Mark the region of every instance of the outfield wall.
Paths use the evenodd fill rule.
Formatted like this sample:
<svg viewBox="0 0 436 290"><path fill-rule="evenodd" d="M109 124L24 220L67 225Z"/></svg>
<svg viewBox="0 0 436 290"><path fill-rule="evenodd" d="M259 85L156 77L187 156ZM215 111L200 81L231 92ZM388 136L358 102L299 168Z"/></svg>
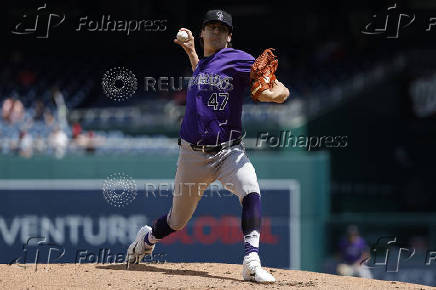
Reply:
<svg viewBox="0 0 436 290"><path fill-rule="evenodd" d="M20 256L23 243L29 235L48 235L50 242L55 242L65 248L73 260L74 252L82 248L92 251L105 248L118 252L125 248L139 225L150 222L159 215L167 211L171 204L171 189L166 196L146 197L144 183L172 182L176 168L177 155L155 156L68 156L60 161L50 157L35 157L31 159L4 156L0 156L0 193L5 200L0 205L0 244L3 249L9 249L0 258L2 262ZM321 270L325 244L325 227L329 210L328 186L329 176L328 156L319 152L310 154L300 152L296 153L249 153L261 184L263 197L263 260L266 265L287 268L297 268L316 271ZM210 261L238 263L242 254L242 234L240 230L240 206L237 199L226 191L220 190L221 196L203 197L193 218L184 231L163 243L160 250L167 261ZM117 172L130 176L137 184L137 197L132 203L120 208L109 205L103 197L102 186L106 177ZM76 224L77 233L72 234L71 223Z"/></svg>

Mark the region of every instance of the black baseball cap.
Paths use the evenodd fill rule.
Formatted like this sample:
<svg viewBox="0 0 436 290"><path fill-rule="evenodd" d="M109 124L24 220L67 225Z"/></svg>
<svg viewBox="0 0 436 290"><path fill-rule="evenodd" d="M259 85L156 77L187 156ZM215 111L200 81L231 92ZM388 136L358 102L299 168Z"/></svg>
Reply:
<svg viewBox="0 0 436 290"><path fill-rule="evenodd" d="M230 14L223 10L210 10L208 11L207 11L203 19L202 26L203 26L209 22L216 21L222 22L224 24L229 27L231 33L233 29L232 22L232 17Z"/></svg>

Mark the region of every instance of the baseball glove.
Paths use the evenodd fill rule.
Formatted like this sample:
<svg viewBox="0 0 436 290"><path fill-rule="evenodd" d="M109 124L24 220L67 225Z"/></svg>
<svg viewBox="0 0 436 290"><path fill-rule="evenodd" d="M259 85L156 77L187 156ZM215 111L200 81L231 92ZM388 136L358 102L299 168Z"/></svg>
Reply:
<svg viewBox="0 0 436 290"><path fill-rule="evenodd" d="M256 59L251 68L250 76L251 92L251 96L253 100L257 101L259 96L264 90L272 88L275 82L276 78L275 74L278 65L278 61L276 57L273 52L273 48L267 49Z"/></svg>

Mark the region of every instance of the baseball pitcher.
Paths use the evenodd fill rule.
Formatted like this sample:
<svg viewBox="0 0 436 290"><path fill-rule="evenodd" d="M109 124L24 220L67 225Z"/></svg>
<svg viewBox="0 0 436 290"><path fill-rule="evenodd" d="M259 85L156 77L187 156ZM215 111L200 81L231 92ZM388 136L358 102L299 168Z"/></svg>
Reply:
<svg viewBox="0 0 436 290"><path fill-rule="evenodd" d="M128 248L127 257L128 263L139 263L145 255L151 254L157 242L172 233L185 227L192 216L207 186L217 179L230 191L238 196L242 207L242 228L244 239L243 279L259 282L274 282L275 278L261 267L259 255L259 245L261 222L261 195L254 167L245 153L245 149L241 141L243 137L241 119L243 99L248 88L254 101L283 103L289 97L289 91L274 75L278 63L272 49L267 49L256 59L248 53L231 48L232 32L233 28L231 15L223 10L210 10L205 14L199 38L205 56L200 60L195 49L194 38L191 31L185 28L181 28L174 42L184 49L191 63L193 75L188 87L186 101L186 112L181 126L179 142L180 148L176 174L172 205L168 213L154 221L152 227L146 225L140 229L135 240Z"/></svg>

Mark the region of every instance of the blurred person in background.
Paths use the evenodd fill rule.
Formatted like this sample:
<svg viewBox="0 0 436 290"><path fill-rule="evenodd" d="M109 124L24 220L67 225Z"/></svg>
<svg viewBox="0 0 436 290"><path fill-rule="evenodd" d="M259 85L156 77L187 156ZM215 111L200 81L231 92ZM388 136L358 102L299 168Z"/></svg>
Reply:
<svg viewBox="0 0 436 290"><path fill-rule="evenodd" d="M93 131L89 131L87 134L87 141L85 149L88 154L94 154L96 149L96 145L95 135Z"/></svg>
<svg viewBox="0 0 436 290"><path fill-rule="evenodd" d="M55 123L55 119L51 111L47 110L44 113L44 119L45 125L49 128L54 128Z"/></svg>
<svg viewBox="0 0 436 290"><path fill-rule="evenodd" d="M77 122L75 122L72 127L72 139L75 140L77 139L82 132L82 128L80 124Z"/></svg>
<svg viewBox="0 0 436 290"><path fill-rule="evenodd" d="M12 109L13 105L13 101L12 98L7 98L3 101L2 108L2 118L5 122L9 122L10 120L10 113Z"/></svg>
<svg viewBox="0 0 436 290"><path fill-rule="evenodd" d="M60 90L58 88L54 88L53 91L53 100L55 104L57 109L56 114L58 116L56 116L61 128L62 128L64 131L67 126L67 107L65 103L64 97Z"/></svg>
<svg viewBox="0 0 436 290"><path fill-rule="evenodd" d="M104 144L106 139L101 136L99 136L93 131L83 131L78 122L73 125L72 137L72 141L71 145L73 151L78 149L88 154L94 154L98 148Z"/></svg>
<svg viewBox="0 0 436 290"><path fill-rule="evenodd" d="M24 113L24 108L23 104L20 100L16 99L13 101L13 105L10 112L9 119L12 124L20 122L22 119L23 121Z"/></svg>
<svg viewBox="0 0 436 290"><path fill-rule="evenodd" d="M372 275L367 266L362 263L369 257L369 249L364 239L360 235L357 226L353 225L349 225L347 229L346 236L341 239L339 243L339 256L340 261L337 267L337 274L344 276L352 276L366 278L372 278Z"/></svg>
<svg viewBox="0 0 436 290"><path fill-rule="evenodd" d="M26 130L22 130L19 135L18 148L18 154L22 157L28 158L32 157L33 153L33 141L32 137Z"/></svg>
<svg viewBox="0 0 436 290"><path fill-rule="evenodd" d="M56 158L61 159L59 158L63 158L66 152L67 147L68 143L68 138L64 131L61 130L59 126L56 126L53 130L49 137L49 145L53 150Z"/></svg>
<svg viewBox="0 0 436 290"><path fill-rule="evenodd" d="M34 110L33 120L38 121L42 121L44 117L44 113L45 109L44 103L40 100L35 101Z"/></svg>
<svg viewBox="0 0 436 290"><path fill-rule="evenodd" d="M81 126L78 122L74 122L72 126L72 134L71 147L73 151L77 151L75 150L83 148L85 147L87 142L86 137L85 135L84 137L83 131Z"/></svg>
<svg viewBox="0 0 436 290"><path fill-rule="evenodd" d="M45 152L46 152L47 146L46 141L41 135L37 134L34 141L34 150L35 154L41 154Z"/></svg>
<svg viewBox="0 0 436 290"><path fill-rule="evenodd" d="M22 120L24 115L24 107L21 101L17 99L11 98L6 98L3 103L2 106L2 116L3 120L7 122L12 124L18 122Z"/></svg>

